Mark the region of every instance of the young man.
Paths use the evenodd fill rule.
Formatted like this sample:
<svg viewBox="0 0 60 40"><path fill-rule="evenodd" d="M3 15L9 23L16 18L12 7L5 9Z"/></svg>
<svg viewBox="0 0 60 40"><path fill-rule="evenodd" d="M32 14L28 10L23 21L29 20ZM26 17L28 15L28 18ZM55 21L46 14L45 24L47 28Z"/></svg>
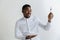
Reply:
<svg viewBox="0 0 60 40"><path fill-rule="evenodd" d="M40 40L39 30L40 32L39 28L41 27L46 30L48 30L50 26L51 20L53 18L53 14L51 12L48 16L48 21L46 25L41 24L38 18L36 17L31 16L31 12L32 10L30 5L26 4L24 5L23 5L22 9L23 17L16 22L16 24L15 33L16 37L22 40L30 40L28 39L35 40Z"/></svg>

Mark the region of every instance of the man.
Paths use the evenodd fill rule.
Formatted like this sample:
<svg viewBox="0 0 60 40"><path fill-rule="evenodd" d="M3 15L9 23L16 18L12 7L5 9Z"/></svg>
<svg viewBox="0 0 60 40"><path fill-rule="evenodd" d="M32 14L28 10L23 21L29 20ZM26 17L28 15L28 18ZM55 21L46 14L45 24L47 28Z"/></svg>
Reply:
<svg viewBox="0 0 60 40"><path fill-rule="evenodd" d="M36 17L31 16L31 10L32 12L31 7L31 6L27 4L25 4L24 6L23 4L22 10L23 16L25 17L23 17L16 22L15 35L16 37L22 40L30 40L28 39L35 40L40 40L39 30L40 31L39 29L40 27L46 30L48 30L50 26L51 20L53 18L53 14L51 12L48 16L48 21L46 25L41 24L38 18Z"/></svg>

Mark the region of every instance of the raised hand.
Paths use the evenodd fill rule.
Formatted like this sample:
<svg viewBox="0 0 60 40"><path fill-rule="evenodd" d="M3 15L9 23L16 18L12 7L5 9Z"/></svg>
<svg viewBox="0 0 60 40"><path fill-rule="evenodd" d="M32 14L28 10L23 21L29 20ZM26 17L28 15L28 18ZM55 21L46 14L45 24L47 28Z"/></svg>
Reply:
<svg viewBox="0 0 60 40"><path fill-rule="evenodd" d="M54 16L52 12L50 12L48 16L48 22L51 22L51 20L53 17Z"/></svg>

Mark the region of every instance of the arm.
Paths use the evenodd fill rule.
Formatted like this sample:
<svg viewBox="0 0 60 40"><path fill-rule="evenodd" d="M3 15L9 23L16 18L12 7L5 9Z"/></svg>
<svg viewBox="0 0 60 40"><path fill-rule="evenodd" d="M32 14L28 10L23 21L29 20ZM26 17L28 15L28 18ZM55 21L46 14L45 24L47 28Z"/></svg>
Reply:
<svg viewBox="0 0 60 40"><path fill-rule="evenodd" d="M19 23L17 21L15 28L15 37L19 39L25 39L26 37L26 35L25 37L19 28Z"/></svg>
<svg viewBox="0 0 60 40"><path fill-rule="evenodd" d="M24 33L23 34L21 30L23 30L19 28L19 23L16 23L15 32L15 37L19 39L25 40L26 39L30 39L36 36L37 35L27 35L30 34L26 32Z"/></svg>
<svg viewBox="0 0 60 40"><path fill-rule="evenodd" d="M48 21L46 25L44 25L39 22L39 25L46 30L48 30L51 26L51 20L53 17L54 16L52 12L50 12L48 16Z"/></svg>
<svg viewBox="0 0 60 40"><path fill-rule="evenodd" d="M51 28L51 23L49 22L48 21L46 25L41 24L41 22L39 22L39 26L44 29L47 30L49 30L50 26Z"/></svg>

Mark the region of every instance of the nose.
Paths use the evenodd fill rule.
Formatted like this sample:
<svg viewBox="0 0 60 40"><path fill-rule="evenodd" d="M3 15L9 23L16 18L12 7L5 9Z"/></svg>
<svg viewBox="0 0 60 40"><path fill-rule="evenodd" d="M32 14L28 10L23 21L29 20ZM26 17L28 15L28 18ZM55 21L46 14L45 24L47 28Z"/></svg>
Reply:
<svg viewBox="0 0 60 40"><path fill-rule="evenodd" d="M26 11L27 14L30 12Z"/></svg>
<svg viewBox="0 0 60 40"><path fill-rule="evenodd" d="M25 12L28 14L30 14L30 12L28 11Z"/></svg>

